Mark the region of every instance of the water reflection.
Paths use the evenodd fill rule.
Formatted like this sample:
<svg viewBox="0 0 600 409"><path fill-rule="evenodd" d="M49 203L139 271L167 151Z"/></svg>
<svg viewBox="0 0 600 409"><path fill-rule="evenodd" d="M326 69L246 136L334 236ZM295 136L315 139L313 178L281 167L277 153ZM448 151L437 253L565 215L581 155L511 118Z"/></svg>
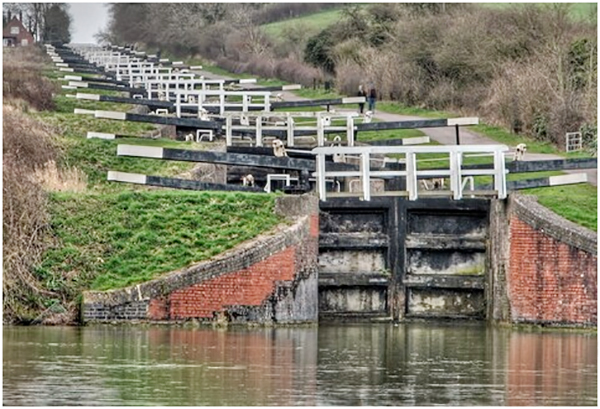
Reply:
<svg viewBox="0 0 600 409"><path fill-rule="evenodd" d="M473 324L417 323L401 325L358 325L299 328L214 330L161 327L5 327L3 335L4 368L3 403L9 405L378 405L595 405L597 401L597 338L595 334L551 333L525 333Z"/></svg>

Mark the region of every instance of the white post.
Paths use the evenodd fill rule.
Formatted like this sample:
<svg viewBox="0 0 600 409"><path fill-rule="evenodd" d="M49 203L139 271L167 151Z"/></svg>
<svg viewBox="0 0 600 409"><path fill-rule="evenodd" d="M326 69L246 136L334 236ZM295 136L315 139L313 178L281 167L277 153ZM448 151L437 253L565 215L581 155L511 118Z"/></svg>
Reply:
<svg viewBox="0 0 600 409"><path fill-rule="evenodd" d="M317 115L317 142L319 147L325 146L324 141L324 129L323 118L320 112Z"/></svg>
<svg viewBox="0 0 600 409"><path fill-rule="evenodd" d="M354 118L351 116L347 116L347 131L346 129L347 137L347 142L350 147L354 146Z"/></svg>
<svg viewBox="0 0 600 409"><path fill-rule="evenodd" d="M288 148L294 146L294 124L293 119L290 113L288 113L287 116L287 144Z"/></svg>
<svg viewBox="0 0 600 409"><path fill-rule="evenodd" d="M242 98L242 112L248 112L248 95L243 95Z"/></svg>
<svg viewBox="0 0 600 409"><path fill-rule="evenodd" d="M220 115L223 115L225 111L225 95L226 94L222 93L219 95L220 111Z"/></svg>
<svg viewBox="0 0 600 409"><path fill-rule="evenodd" d="M267 94L264 99L265 109L263 109L267 112L270 112L270 96L271 95Z"/></svg>
<svg viewBox="0 0 600 409"><path fill-rule="evenodd" d="M361 174L363 193L363 201L370 201L370 155L368 151L361 154Z"/></svg>
<svg viewBox="0 0 600 409"><path fill-rule="evenodd" d="M261 147L263 146L262 135L262 117L257 115L256 120L256 145L257 147Z"/></svg>
<svg viewBox="0 0 600 409"><path fill-rule="evenodd" d="M319 153L316 157L317 184L318 194L319 192L319 197L321 201L326 201L326 190L325 173L326 169L325 153Z"/></svg>
<svg viewBox="0 0 600 409"><path fill-rule="evenodd" d="M226 116L226 145L228 146L232 146L232 116Z"/></svg>
<svg viewBox="0 0 600 409"><path fill-rule="evenodd" d="M462 198L461 179L461 165L462 153L455 151L450 153L450 188L453 193L453 200L459 200Z"/></svg>
<svg viewBox="0 0 600 409"><path fill-rule="evenodd" d="M181 118L181 103L180 99L182 95L180 92L177 92L176 96L175 94L176 100L176 116L179 118Z"/></svg>
<svg viewBox="0 0 600 409"><path fill-rule="evenodd" d="M406 173L407 171L406 180L406 184L409 195L409 200L417 200L418 196L418 186L417 171L415 153L413 152L406 152Z"/></svg>
<svg viewBox="0 0 600 409"><path fill-rule="evenodd" d="M497 192L499 199L505 199L507 195L506 188L505 162L504 152L497 150L494 153L494 172L495 170L494 179L494 188Z"/></svg>

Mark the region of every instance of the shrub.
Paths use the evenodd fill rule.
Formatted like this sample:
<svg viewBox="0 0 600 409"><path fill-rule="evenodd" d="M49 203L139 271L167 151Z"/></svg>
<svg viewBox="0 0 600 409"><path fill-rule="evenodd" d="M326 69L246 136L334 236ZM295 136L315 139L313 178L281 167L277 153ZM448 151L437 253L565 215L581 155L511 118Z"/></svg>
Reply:
<svg viewBox="0 0 600 409"><path fill-rule="evenodd" d="M44 59L39 55L40 51L31 47L19 47L9 51L5 50L3 62L3 97L8 98L21 99L25 101L37 110L49 110L54 108L53 94L57 91L57 87L49 79L42 76L41 67L43 67Z"/></svg>
<svg viewBox="0 0 600 409"><path fill-rule="evenodd" d="M48 300L57 297L51 292L47 291L33 272L33 266L39 262L49 240L48 227L47 199L42 187L32 176L32 172L43 167L46 162L54 158L56 154L53 147L52 135L49 128L42 123L32 119L11 106L3 106L3 113L3 293L4 321L30 321L36 318L42 309L49 307Z"/></svg>

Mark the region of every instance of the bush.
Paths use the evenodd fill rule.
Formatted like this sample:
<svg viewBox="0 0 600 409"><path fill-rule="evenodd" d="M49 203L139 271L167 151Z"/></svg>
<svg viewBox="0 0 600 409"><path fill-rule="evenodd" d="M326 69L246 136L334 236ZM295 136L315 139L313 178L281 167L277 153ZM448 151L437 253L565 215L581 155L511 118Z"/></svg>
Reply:
<svg viewBox="0 0 600 409"><path fill-rule="evenodd" d="M48 227L47 197L41 186L33 176L33 171L43 168L44 164L56 156L53 146L53 138L49 128L42 123L32 119L13 107L3 106L3 127L3 272L3 294L4 320L9 322L20 321L33 321L43 309L47 308L50 299L55 299L56 295L44 289L43 285L33 272L33 266L39 263L49 240Z"/></svg>
<svg viewBox="0 0 600 409"><path fill-rule="evenodd" d="M42 76L41 69L45 61L40 51L32 47L17 47L16 49L4 50L3 71L3 98L21 99L25 101L37 110L50 110L54 108L53 94L57 92L57 87L49 79Z"/></svg>

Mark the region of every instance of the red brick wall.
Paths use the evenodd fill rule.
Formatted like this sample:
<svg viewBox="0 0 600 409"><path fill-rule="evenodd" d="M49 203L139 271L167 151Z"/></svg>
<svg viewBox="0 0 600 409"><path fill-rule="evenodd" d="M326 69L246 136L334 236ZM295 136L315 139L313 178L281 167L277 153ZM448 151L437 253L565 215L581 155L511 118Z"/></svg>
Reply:
<svg viewBox="0 0 600 409"><path fill-rule="evenodd" d="M318 214L315 214L310 216L310 236L316 238L320 237L319 236L319 218Z"/></svg>
<svg viewBox="0 0 600 409"><path fill-rule="evenodd" d="M268 299L275 289L276 281L290 281L294 279L296 260L296 247L292 246L268 258L245 269L220 276L189 287L172 292L167 299L154 299L149 303L148 318L155 320L165 319L206 318L213 318L213 313L223 311L229 306L258 306Z"/></svg>
<svg viewBox="0 0 600 409"><path fill-rule="evenodd" d="M597 324L597 257L558 240L540 230L534 228L513 215L510 221L510 267L508 277L508 290L512 320L518 322L574 324Z"/></svg>

